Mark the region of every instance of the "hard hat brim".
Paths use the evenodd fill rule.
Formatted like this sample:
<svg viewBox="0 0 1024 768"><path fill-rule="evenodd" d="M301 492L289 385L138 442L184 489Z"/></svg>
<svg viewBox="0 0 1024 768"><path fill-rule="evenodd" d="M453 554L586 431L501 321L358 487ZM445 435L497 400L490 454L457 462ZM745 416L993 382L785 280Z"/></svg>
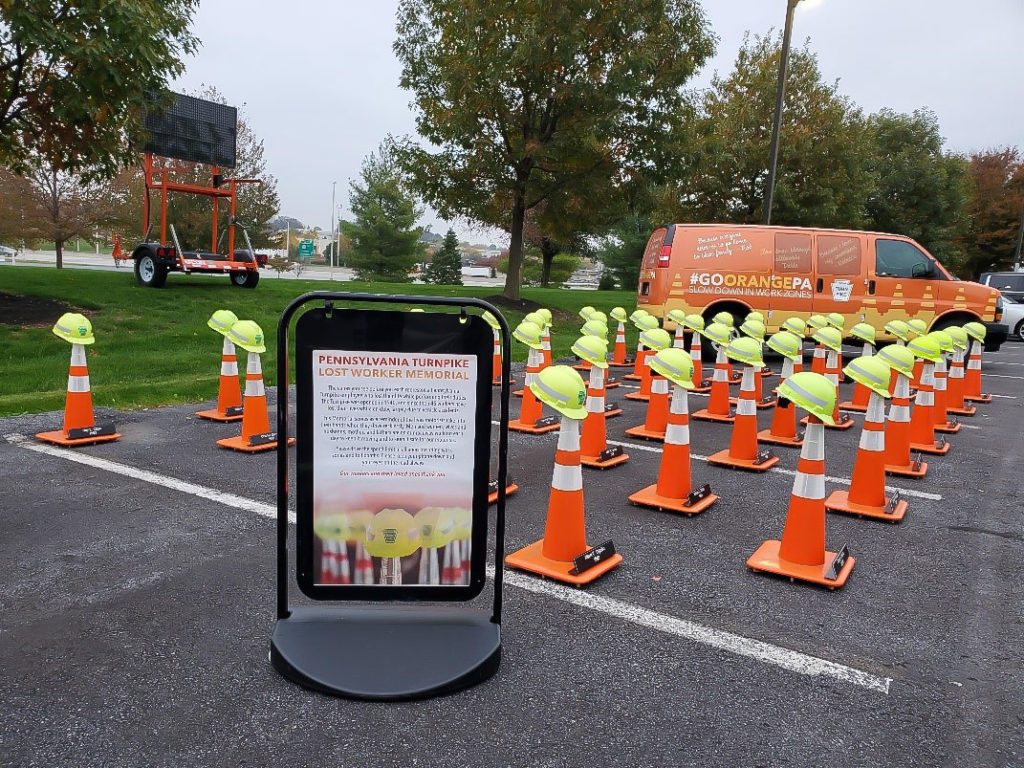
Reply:
<svg viewBox="0 0 1024 768"><path fill-rule="evenodd" d="M55 332L53 334L69 343L73 344L90 345L95 342L95 337L91 336L82 338L77 338Z"/></svg>
<svg viewBox="0 0 1024 768"><path fill-rule="evenodd" d="M261 354L266 352L266 347L264 344L254 345L250 344L242 343L235 341L234 344L239 347L246 351Z"/></svg>

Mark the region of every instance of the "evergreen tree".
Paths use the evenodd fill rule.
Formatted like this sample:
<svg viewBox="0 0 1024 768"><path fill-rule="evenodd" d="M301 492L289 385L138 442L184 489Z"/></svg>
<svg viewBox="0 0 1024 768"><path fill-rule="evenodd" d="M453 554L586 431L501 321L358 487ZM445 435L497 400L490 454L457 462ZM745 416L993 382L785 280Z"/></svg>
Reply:
<svg viewBox="0 0 1024 768"><path fill-rule="evenodd" d="M425 278L428 283L451 285L462 285L461 266L461 257L458 250L458 240L453 230L449 229L443 241L441 248L435 253L432 262L427 266Z"/></svg>
<svg viewBox="0 0 1024 768"><path fill-rule="evenodd" d="M420 230L413 226L421 213L405 186L401 175L393 160L391 143L385 142L379 149L364 160L359 181L350 182L350 207L354 215L354 222L342 222L342 233L351 243L351 251L346 260L360 281L411 282L410 272L421 259L421 249L418 242Z"/></svg>

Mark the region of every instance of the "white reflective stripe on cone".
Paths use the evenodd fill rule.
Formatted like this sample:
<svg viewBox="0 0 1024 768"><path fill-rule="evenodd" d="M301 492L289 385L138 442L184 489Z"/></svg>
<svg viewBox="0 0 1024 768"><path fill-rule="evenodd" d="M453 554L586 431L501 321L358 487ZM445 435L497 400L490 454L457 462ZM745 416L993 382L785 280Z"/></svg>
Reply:
<svg viewBox="0 0 1024 768"><path fill-rule="evenodd" d="M228 356L235 355L236 351L234 343L226 336L224 336L223 341L222 350L222 354Z"/></svg>
<svg viewBox="0 0 1024 768"><path fill-rule="evenodd" d="M72 346L70 366L85 366L87 365L84 345L78 344L73 344Z"/></svg>
<svg viewBox="0 0 1024 768"><path fill-rule="evenodd" d="M823 475L802 473L798 471L795 478L793 490L793 495L801 498L815 500L824 499L825 495L825 481Z"/></svg>
<svg viewBox="0 0 1024 768"><path fill-rule="evenodd" d="M580 451L580 437L581 421L562 416L557 446L558 450L567 451Z"/></svg>
<svg viewBox="0 0 1024 768"><path fill-rule="evenodd" d="M861 353L861 357L869 357L873 356L873 347L869 342L865 342Z"/></svg>
<svg viewBox="0 0 1024 768"><path fill-rule="evenodd" d="M718 382L728 382L728 372L723 368L719 368L717 365L713 373L713 381Z"/></svg>
<svg viewBox="0 0 1024 768"><path fill-rule="evenodd" d="M736 415L743 416L756 416L757 409L755 401L747 398L740 397L737 402L736 411Z"/></svg>
<svg viewBox="0 0 1024 768"><path fill-rule="evenodd" d="M238 367L236 361L222 361L221 370L221 376L238 376Z"/></svg>
<svg viewBox="0 0 1024 768"><path fill-rule="evenodd" d="M597 366L592 366L590 374L590 387L593 389L602 389L604 386L604 369Z"/></svg>
<svg viewBox="0 0 1024 768"><path fill-rule="evenodd" d="M910 382L909 377L902 373L898 373L893 397L898 398L909 399L909 394Z"/></svg>
<svg viewBox="0 0 1024 768"><path fill-rule="evenodd" d="M800 456L805 459L816 461L823 461L825 457L824 450L824 425L815 423L817 424L808 424L805 433L804 442Z"/></svg>
<svg viewBox="0 0 1024 768"><path fill-rule="evenodd" d="M586 409L588 413L603 413L605 409L605 398L602 396L588 396L586 400Z"/></svg>
<svg viewBox="0 0 1024 768"><path fill-rule="evenodd" d="M753 366L744 366L740 388L744 392L755 392L754 379L755 372Z"/></svg>
<svg viewBox="0 0 1024 768"><path fill-rule="evenodd" d="M862 431L859 443L860 449L875 452L879 452L884 451L884 431L866 430Z"/></svg>
<svg viewBox="0 0 1024 768"><path fill-rule="evenodd" d="M947 388L947 381L945 376L936 377L934 388L937 391L945 391Z"/></svg>
<svg viewBox="0 0 1024 768"><path fill-rule="evenodd" d="M74 393L81 393L90 392L90 383L88 375L80 376L75 376L69 375L67 391Z"/></svg>
<svg viewBox="0 0 1024 768"><path fill-rule="evenodd" d="M960 379L964 379L964 371L961 363L960 365L954 365L951 369L949 373L949 378Z"/></svg>
<svg viewBox="0 0 1024 768"><path fill-rule="evenodd" d="M884 400L876 392L871 392L865 417L865 421L876 423L884 423L885 417Z"/></svg>
<svg viewBox="0 0 1024 768"><path fill-rule="evenodd" d="M920 406L934 406L934 393L931 391L920 390L917 395L916 404Z"/></svg>
<svg viewBox="0 0 1024 768"><path fill-rule="evenodd" d="M891 422L905 423L911 421L910 411L910 407L903 405L893 405L890 409L888 420Z"/></svg>
<svg viewBox="0 0 1024 768"><path fill-rule="evenodd" d="M262 379L246 379L245 396L248 397L260 397L265 395L265 388Z"/></svg>
<svg viewBox="0 0 1024 768"><path fill-rule="evenodd" d="M670 403L670 412L674 414L684 414L688 413L688 395L687 390L680 386L675 386Z"/></svg>
<svg viewBox="0 0 1024 768"><path fill-rule="evenodd" d="M690 445L690 438L689 425L672 424L668 424L666 428L664 443L672 445Z"/></svg>
<svg viewBox="0 0 1024 768"><path fill-rule="evenodd" d="M254 352L248 352L247 369L247 374L262 374L262 372L259 354Z"/></svg>
<svg viewBox="0 0 1024 768"><path fill-rule="evenodd" d="M567 466L555 463L551 486L552 489L562 491L581 491L583 486L582 481L582 471L580 465Z"/></svg>
<svg viewBox="0 0 1024 768"><path fill-rule="evenodd" d="M676 329L673 343L673 347L676 348L685 349L685 346L683 333L684 333L682 325L678 325Z"/></svg>
<svg viewBox="0 0 1024 768"><path fill-rule="evenodd" d="M784 381L793 374L794 361L787 357L783 361L783 365L780 377L782 382Z"/></svg>
<svg viewBox="0 0 1024 768"><path fill-rule="evenodd" d="M933 362L925 361L923 367L920 383L922 387L927 386L934 387L935 382Z"/></svg>
<svg viewBox="0 0 1024 768"><path fill-rule="evenodd" d="M668 380L660 376L656 375L652 378L651 389L652 394L668 394L669 390L669 385Z"/></svg>

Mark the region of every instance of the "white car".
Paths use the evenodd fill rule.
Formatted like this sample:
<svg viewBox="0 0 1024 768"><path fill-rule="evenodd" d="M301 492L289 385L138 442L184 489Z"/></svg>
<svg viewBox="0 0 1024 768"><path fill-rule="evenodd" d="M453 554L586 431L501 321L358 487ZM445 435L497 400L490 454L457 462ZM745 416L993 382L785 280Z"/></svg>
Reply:
<svg viewBox="0 0 1024 768"><path fill-rule="evenodd" d="M1024 303L1020 303L1003 294L1003 315L1000 322L1008 326L1009 330L1009 335L1019 340L1024 341Z"/></svg>
<svg viewBox="0 0 1024 768"><path fill-rule="evenodd" d="M0 258L6 259L7 258L13 258L16 254L15 249L0 245Z"/></svg>

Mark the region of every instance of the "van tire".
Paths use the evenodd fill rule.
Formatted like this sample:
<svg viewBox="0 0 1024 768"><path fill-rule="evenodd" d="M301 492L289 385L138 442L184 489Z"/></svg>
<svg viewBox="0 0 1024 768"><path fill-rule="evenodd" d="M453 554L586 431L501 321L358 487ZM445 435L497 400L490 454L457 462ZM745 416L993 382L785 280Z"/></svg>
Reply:
<svg viewBox="0 0 1024 768"><path fill-rule="evenodd" d="M941 317L933 322L930 331L944 330L950 327L964 324L968 322L978 322L979 318L975 315L967 313L951 313Z"/></svg>

